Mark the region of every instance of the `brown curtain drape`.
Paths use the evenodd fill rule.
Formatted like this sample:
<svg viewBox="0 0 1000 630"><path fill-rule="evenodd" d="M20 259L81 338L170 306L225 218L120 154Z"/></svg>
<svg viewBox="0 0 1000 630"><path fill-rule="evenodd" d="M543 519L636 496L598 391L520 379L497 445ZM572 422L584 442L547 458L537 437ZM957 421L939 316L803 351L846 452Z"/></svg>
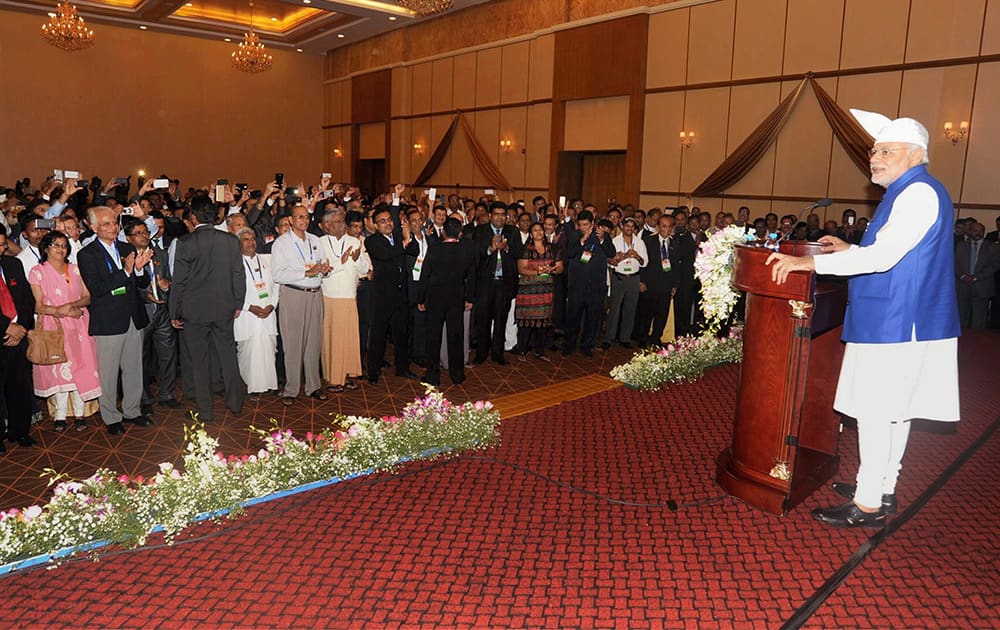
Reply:
<svg viewBox="0 0 1000 630"><path fill-rule="evenodd" d="M836 137L845 150L852 161L866 176L870 175L868 150L872 145L873 139L850 114L839 107L836 103L814 79L810 77L809 80L822 110Z"/></svg>
<svg viewBox="0 0 1000 630"><path fill-rule="evenodd" d="M414 182L414 186L421 186L430 179L440 166L452 143L456 131L460 122L475 164L494 188L504 190L511 190L511 186L499 168L493 161L477 139L473 130L463 114L459 113L455 116L442 140L435 148L427 163Z"/></svg>
<svg viewBox="0 0 1000 630"><path fill-rule="evenodd" d="M460 115L456 115L450 125L444 136L431 155L427 163L418 176L414 181L414 186L419 186L427 182L440 166L451 145L456 130L458 125Z"/></svg>
<svg viewBox="0 0 1000 630"><path fill-rule="evenodd" d="M692 196L699 197L710 196L721 192L738 181L748 173L764 154L782 129L805 87L808 78L804 78L792 93L788 95L768 117L727 157L725 161L692 192Z"/></svg>

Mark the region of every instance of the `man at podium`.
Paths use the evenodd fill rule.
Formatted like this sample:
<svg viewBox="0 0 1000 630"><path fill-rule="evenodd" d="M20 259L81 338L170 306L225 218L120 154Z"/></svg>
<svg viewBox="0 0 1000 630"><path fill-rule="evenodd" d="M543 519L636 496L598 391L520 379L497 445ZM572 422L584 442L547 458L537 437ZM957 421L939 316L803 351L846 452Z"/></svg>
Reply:
<svg viewBox="0 0 1000 630"><path fill-rule="evenodd" d="M831 253L816 257L795 257L774 252L768 259L774 281L781 285L791 271L806 270L828 275L849 276L849 297L842 337L846 345L834 406L837 411L857 419L860 462L855 485L834 483L834 491L851 500L839 506L813 510L813 518L835 527L883 527L887 514L896 511L895 488L913 417L950 422L959 420L957 340L960 331L953 273L952 200L942 184L928 173L928 132L922 124L910 117L893 120L879 114L852 109L851 113L875 140L870 155L871 181L887 190L858 246L830 235L820 239Z"/></svg>

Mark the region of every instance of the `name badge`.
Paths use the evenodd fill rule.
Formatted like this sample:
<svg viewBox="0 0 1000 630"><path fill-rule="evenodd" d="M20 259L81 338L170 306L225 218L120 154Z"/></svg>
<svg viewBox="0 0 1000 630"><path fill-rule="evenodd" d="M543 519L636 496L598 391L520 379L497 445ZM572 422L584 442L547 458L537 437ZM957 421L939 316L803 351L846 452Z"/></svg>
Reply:
<svg viewBox="0 0 1000 630"><path fill-rule="evenodd" d="M671 265L669 258L664 258L666 259L661 259L661 267L664 272L670 272L672 268Z"/></svg>
<svg viewBox="0 0 1000 630"><path fill-rule="evenodd" d="M266 287L266 283L262 281L255 283L255 287L258 293L258 297L261 299L269 298L269 294Z"/></svg>
<svg viewBox="0 0 1000 630"><path fill-rule="evenodd" d="M623 274L630 274L636 272L631 262L626 262L623 264L622 271Z"/></svg>
<svg viewBox="0 0 1000 630"><path fill-rule="evenodd" d="M111 293L114 296L121 296L126 294L126 288L124 287L118 287L114 289L113 289Z"/></svg>
<svg viewBox="0 0 1000 630"><path fill-rule="evenodd" d="M591 259L593 254L589 251L585 250L581 255L580 261L583 263L588 263Z"/></svg>
<svg viewBox="0 0 1000 630"><path fill-rule="evenodd" d="M412 277L414 281L419 281L422 267L423 257L418 257L412 269Z"/></svg>

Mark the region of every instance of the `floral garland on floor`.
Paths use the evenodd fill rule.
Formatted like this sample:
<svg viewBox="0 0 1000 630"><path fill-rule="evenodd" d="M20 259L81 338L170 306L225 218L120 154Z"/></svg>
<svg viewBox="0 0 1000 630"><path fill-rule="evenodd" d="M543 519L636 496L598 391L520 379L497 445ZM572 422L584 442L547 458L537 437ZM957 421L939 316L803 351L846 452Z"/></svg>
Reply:
<svg viewBox="0 0 1000 630"><path fill-rule="evenodd" d="M700 337L682 337L662 348L651 348L637 352L630 361L612 369L611 376L632 388L644 390L654 390L666 383L697 380L709 366L741 362L743 349L742 328L732 327L726 337L717 337L718 333L727 322L740 296L731 284L735 246L754 239L741 227L732 225L715 232L701 245L695 261L695 275L701 283L701 304L705 319L704 331Z"/></svg>
<svg viewBox="0 0 1000 630"><path fill-rule="evenodd" d="M185 428L186 446L182 471L169 463L160 464L158 473L151 478L131 477L104 468L82 481L68 480L47 468L54 494L47 504L0 512L0 564L103 541L141 547L154 530L163 529L168 545L180 531L207 514L226 512L237 515L247 501L319 481L345 478L366 472L388 470L405 461L435 457L446 453L490 446L498 441L499 414L488 401L454 405L431 386L424 397L407 404L400 416L374 418L337 416L332 427L301 439L274 424L270 430L249 429L262 437L263 447L255 454L225 457L218 449L218 441L206 433L203 424Z"/></svg>
<svg viewBox="0 0 1000 630"><path fill-rule="evenodd" d="M697 380L709 367L723 364L740 362L742 358L743 344L741 328L732 327L727 337L718 338L711 335L704 335L700 337L681 337L662 348L651 348L637 352L630 361L611 369L611 377L630 387L642 390L655 390L667 383Z"/></svg>

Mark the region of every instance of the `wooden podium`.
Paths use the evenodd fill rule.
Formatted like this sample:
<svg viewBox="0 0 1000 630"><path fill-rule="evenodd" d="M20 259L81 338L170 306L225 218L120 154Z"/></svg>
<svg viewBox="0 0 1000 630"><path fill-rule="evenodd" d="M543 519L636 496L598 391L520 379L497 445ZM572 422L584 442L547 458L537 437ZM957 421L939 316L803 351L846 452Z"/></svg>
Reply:
<svg viewBox="0 0 1000 630"><path fill-rule="evenodd" d="M732 285L747 293L744 338L744 348L732 445L721 453L717 461L717 482L726 492L758 508L777 515L786 513L834 475L840 462L837 453L840 420L832 407L843 355L840 338L847 297L847 282L818 278L811 272L791 272L785 284L777 285L771 279L771 268L764 264L771 250L750 246L736 246ZM795 255L821 255L820 243L782 241L780 252Z"/></svg>

